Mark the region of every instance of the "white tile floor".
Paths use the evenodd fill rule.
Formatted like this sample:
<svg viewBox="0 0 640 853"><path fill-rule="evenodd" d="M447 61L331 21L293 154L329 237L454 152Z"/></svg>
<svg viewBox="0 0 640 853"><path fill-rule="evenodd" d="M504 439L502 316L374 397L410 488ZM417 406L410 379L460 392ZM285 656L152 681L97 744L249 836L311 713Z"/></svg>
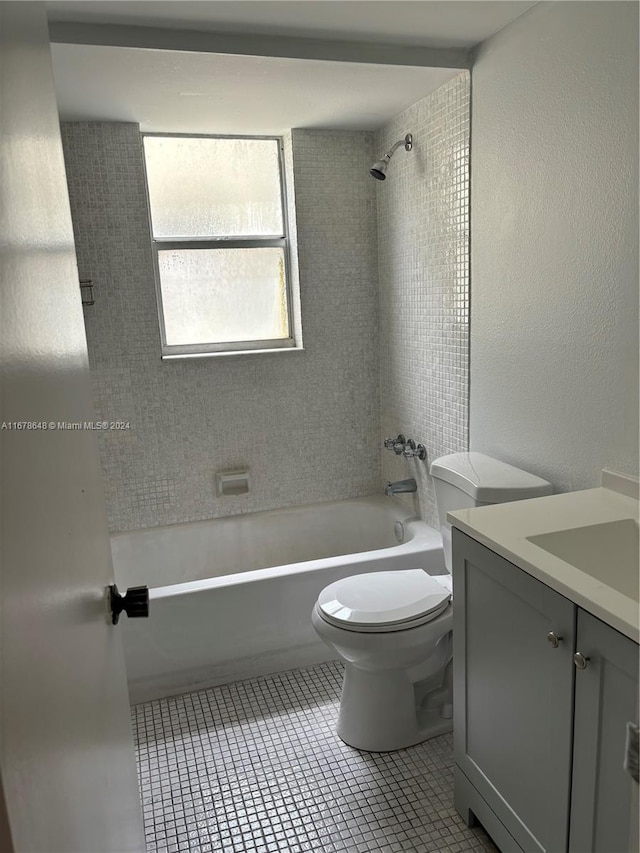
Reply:
<svg viewBox="0 0 640 853"><path fill-rule="evenodd" d="M481 828L468 829L452 806L452 738L448 734L399 752L370 754L346 746L335 734L342 670L338 663L330 663L135 706L132 711L148 853L186 851L237 853L300 853L365 853L369 851L443 853L496 850Z"/></svg>

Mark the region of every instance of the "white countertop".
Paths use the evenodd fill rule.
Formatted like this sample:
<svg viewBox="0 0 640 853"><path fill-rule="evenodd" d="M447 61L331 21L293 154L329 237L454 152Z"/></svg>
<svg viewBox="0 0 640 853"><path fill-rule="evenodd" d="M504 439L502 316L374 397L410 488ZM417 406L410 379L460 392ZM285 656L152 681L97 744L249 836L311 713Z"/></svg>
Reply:
<svg viewBox="0 0 640 853"><path fill-rule="evenodd" d="M454 526L636 642L640 642L640 609L637 601L527 540L531 536L607 522L638 518L638 501L608 488L596 488L583 491L456 511L448 514L447 519Z"/></svg>

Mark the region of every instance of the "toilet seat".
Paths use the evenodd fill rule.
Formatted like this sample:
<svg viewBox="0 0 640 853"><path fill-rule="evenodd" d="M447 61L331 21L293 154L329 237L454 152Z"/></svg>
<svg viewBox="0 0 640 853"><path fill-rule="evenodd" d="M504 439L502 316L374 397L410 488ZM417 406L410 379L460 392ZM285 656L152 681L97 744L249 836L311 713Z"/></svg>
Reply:
<svg viewBox="0 0 640 853"><path fill-rule="evenodd" d="M451 591L421 569L409 570L376 572L352 576L330 584L320 594L317 604L318 613L324 621L337 627L360 632L387 632L404 630L421 625L434 619L447 608L451 599Z"/></svg>

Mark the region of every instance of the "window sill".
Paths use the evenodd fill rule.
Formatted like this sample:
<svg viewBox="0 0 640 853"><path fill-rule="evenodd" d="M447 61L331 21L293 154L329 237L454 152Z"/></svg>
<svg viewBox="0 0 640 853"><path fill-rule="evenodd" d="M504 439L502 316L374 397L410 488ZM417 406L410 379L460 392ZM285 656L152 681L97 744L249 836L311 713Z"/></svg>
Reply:
<svg viewBox="0 0 640 853"><path fill-rule="evenodd" d="M196 353L184 353L172 355L161 355L161 361L179 361L196 359L221 358L244 356L266 355L269 354L297 353L304 352L304 347L282 347L278 348L259 349Z"/></svg>

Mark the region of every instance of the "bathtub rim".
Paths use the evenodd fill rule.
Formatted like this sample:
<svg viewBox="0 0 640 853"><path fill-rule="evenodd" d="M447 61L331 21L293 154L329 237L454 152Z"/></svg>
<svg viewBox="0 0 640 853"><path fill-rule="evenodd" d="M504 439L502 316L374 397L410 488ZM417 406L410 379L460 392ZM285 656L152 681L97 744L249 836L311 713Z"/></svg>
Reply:
<svg viewBox="0 0 640 853"><path fill-rule="evenodd" d="M342 565L346 558L354 568L353 574L358 574L357 565L390 559L396 556L429 552L440 553L443 548L441 533L416 516L401 519L407 531L412 533L411 537L395 546L385 548L339 555L334 557L284 564L277 566L227 574L212 578L148 588L150 599L158 599L192 594L206 590L236 585L242 583L258 582L278 577L324 570ZM431 572L428 567L417 566L414 568L422 568L430 574L448 574L443 562L441 572Z"/></svg>

